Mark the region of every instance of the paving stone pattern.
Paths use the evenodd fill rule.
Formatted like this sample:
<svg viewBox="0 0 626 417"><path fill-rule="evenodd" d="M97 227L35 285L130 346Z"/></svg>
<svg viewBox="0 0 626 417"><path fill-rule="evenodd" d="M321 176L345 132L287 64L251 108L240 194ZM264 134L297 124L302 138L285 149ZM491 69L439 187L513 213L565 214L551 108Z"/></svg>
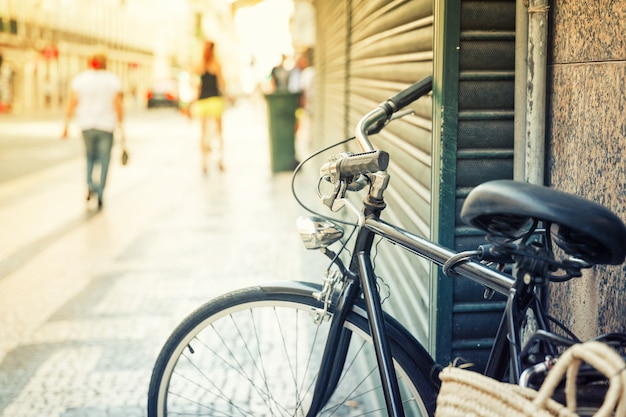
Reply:
<svg viewBox="0 0 626 417"><path fill-rule="evenodd" d="M264 107L245 102L230 110L225 117L226 151L226 171L219 172L215 163L206 177L201 173L196 124L165 108L127 118L127 130L131 159L125 168L114 162L102 212L85 206L82 179L82 161L70 160L39 173L0 183L0 228L12 232L0 238L0 417L145 417L150 371L160 348L170 331L186 314L214 296L235 288L262 282L286 279L317 280L322 270L320 256L304 250L296 235L295 218L302 213L290 196L290 173L270 173ZM51 130L61 125L55 121L50 121Z"/></svg>

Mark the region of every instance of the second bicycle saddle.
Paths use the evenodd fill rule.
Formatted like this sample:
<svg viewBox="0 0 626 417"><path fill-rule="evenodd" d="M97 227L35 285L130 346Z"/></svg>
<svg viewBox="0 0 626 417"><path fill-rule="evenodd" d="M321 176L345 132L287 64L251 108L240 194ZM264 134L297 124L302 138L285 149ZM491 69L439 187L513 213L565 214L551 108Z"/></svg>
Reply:
<svg viewBox="0 0 626 417"><path fill-rule="evenodd" d="M593 264L621 264L626 256L626 226L616 215L603 206L577 196L543 186L509 180L496 180L481 184L470 192L462 207L460 217L466 223L490 233L497 233L512 238L519 238L521 229L527 229L533 220L539 220L549 227L555 243L567 253Z"/></svg>

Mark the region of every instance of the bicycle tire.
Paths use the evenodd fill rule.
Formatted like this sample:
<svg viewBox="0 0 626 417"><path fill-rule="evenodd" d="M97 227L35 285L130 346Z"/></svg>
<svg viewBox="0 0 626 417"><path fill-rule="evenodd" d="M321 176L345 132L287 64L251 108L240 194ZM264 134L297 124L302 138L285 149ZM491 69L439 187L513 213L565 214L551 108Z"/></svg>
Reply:
<svg viewBox="0 0 626 417"><path fill-rule="evenodd" d="M323 306L312 295L312 286L267 288L253 287L229 293L210 301L189 315L173 332L163 347L156 361L150 381L148 397L148 417L186 416L307 416L307 400L313 389L329 320L316 321L313 317ZM353 333L351 347L338 387L318 416L387 415L380 389L380 381L371 343L367 320L357 306L347 317L346 325ZM394 320L389 318L386 323L407 416L434 416L437 388L430 375L434 368L434 362L424 349Z"/></svg>

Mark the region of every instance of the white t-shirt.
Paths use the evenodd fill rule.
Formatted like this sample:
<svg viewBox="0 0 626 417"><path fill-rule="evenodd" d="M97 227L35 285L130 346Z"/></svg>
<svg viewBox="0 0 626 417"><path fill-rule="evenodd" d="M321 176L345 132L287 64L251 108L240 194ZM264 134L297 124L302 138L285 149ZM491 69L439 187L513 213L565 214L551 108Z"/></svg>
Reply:
<svg viewBox="0 0 626 417"><path fill-rule="evenodd" d="M314 67L308 66L302 70L300 77L300 87L303 92L305 96L305 110L312 112L312 105L314 94Z"/></svg>
<svg viewBox="0 0 626 417"><path fill-rule="evenodd" d="M103 70L86 70L75 77L71 84L71 89L77 94L78 102L76 109L76 122L81 130L96 129L110 132L114 131L117 125L117 115L114 106L114 101L117 94L122 91L122 87L121 82L117 76L111 72Z"/></svg>

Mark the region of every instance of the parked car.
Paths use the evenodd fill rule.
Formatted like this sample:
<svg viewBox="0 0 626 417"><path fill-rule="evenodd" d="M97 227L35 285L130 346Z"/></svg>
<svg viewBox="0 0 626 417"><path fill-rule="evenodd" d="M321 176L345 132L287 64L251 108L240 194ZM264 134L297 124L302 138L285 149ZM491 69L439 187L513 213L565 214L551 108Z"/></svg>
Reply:
<svg viewBox="0 0 626 417"><path fill-rule="evenodd" d="M179 92L177 79L163 79L155 81L147 91L147 106L148 108L164 106L169 107L179 107Z"/></svg>

